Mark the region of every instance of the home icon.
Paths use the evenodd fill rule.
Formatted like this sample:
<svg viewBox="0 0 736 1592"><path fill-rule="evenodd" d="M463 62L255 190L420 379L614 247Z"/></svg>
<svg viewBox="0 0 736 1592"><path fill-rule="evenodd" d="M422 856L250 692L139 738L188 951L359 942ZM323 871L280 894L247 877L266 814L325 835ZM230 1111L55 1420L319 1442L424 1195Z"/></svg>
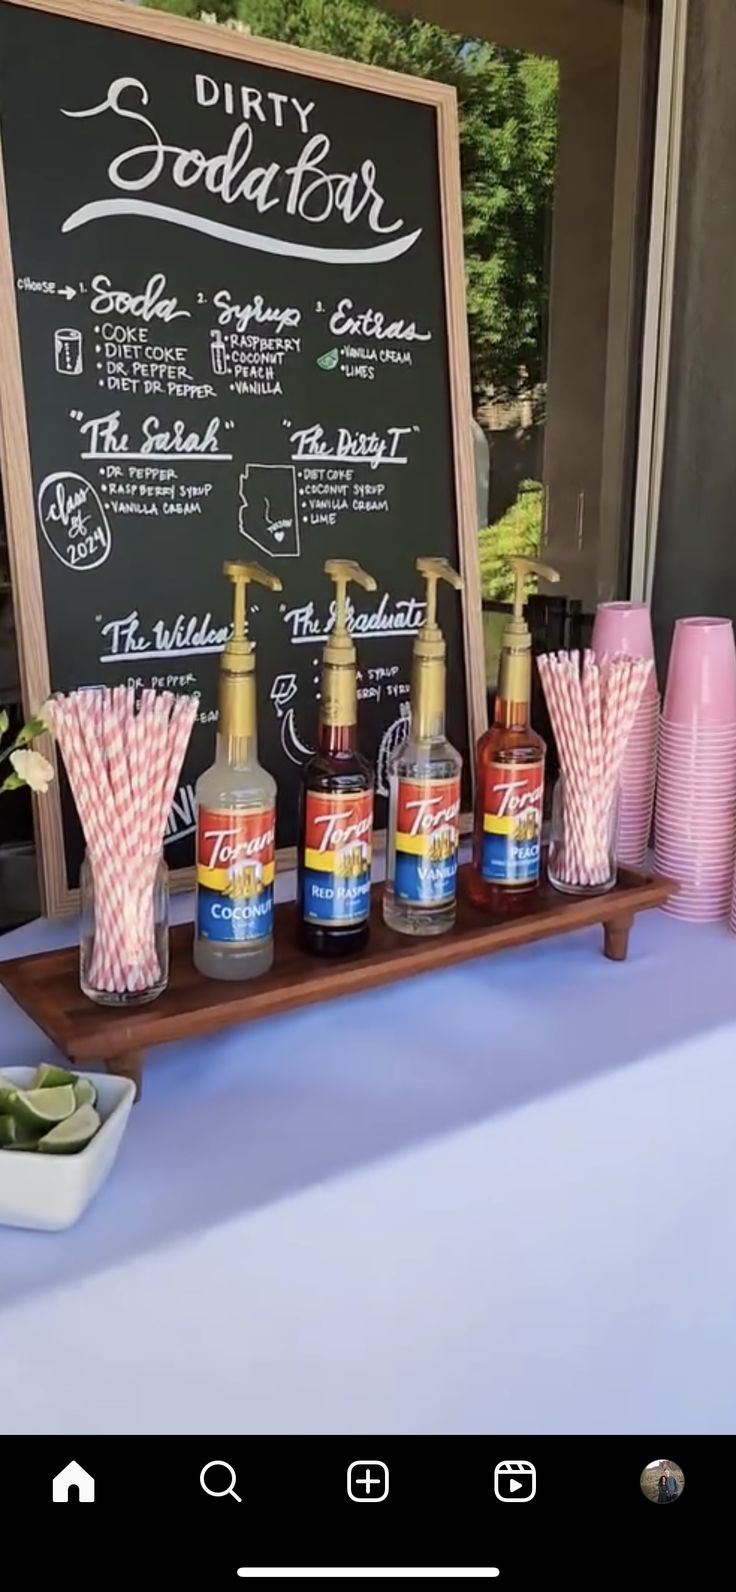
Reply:
<svg viewBox="0 0 736 1592"><path fill-rule="evenodd" d="M54 1502L70 1502L70 1492L72 1500L82 1502L93 1502L95 1497L95 1485L94 1478L81 1467L76 1461L72 1461L57 1475L53 1478L52 1487L52 1497Z"/></svg>

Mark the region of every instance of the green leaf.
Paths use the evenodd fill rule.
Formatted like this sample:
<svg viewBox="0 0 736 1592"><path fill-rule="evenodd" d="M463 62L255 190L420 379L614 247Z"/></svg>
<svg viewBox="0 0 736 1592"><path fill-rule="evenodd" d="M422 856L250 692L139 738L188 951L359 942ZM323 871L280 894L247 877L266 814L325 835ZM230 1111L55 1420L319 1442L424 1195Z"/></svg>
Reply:
<svg viewBox="0 0 736 1592"><path fill-rule="evenodd" d="M508 561L510 556L538 557L540 552L543 529L544 495L542 483L528 478L520 483L516 500L499 520L478 532L482 597L502 602L511 602L514 592L514 580ZM536 577L528 577L527 594L536 588Z"/></svg>
<svg viewBox="0 0 736 1592"><path fill-rule="evenodd" d="M41 719L31 718L23 727L16 738L15 747L20 748L27 745L33 740L46 732L46 726Z"/></svg>
<svg viewBox="0 0 736 1592"><path fill-rule="evenodd" d="M15 790L22 787L25 783L14 770L8 774L0 787L0 794L5 791Z"/></svg>
<svg viewBox="0 0 736 1592"><path fill-rule="evenodd" d="M6 710L4 709L0 711L0 739L7 733L9 726L9 716Z"/></svg>

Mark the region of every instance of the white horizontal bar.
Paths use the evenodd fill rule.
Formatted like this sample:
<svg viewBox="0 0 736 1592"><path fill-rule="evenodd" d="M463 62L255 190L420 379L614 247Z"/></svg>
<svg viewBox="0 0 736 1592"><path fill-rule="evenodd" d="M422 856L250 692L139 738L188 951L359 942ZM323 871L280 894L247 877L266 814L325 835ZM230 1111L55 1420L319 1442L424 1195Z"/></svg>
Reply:
<svg viewBox="0 0 736 1592"><path fill-rule="evenodd" d="M499 1568L460 1567L456 1568L396 1567L392 1568L363 1566L348 1568L295 1568L240 1567L237 1572L238 1577L276 1579L299 1578L428 1578L447 1579L452 1578L475 1579L500 1576Z"/></svg>

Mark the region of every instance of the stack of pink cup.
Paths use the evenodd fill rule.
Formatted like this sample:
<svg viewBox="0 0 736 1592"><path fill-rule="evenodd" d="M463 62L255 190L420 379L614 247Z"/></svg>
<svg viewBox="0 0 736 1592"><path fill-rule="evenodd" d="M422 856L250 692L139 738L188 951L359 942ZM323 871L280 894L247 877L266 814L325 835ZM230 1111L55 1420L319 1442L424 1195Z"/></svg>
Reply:
<svg viewBox="0 0 736 1592"><path fill-rule="evenodd" d="M655 813L655 863L657 871L679 882L680 888L663 909L688 920L711 921L727 916L732 898L736 831L736 649L732 624L728 619L700 617L677 620L672 644L660 731L659 766Z"/></svg>
<svg viewBox="0 0 736 1592"><path fill-rule="evenodd" d="M630 734L623 762L619 795L619 814L616 851L619 863L634 868L642 868L646 864L651 828L656 779L659 700L656 676L652 670ZM590 644L599 662L605 653L610 656L619 653L653 659L654 653L650 612L645 603L611 602L598 605Z"/></svg>

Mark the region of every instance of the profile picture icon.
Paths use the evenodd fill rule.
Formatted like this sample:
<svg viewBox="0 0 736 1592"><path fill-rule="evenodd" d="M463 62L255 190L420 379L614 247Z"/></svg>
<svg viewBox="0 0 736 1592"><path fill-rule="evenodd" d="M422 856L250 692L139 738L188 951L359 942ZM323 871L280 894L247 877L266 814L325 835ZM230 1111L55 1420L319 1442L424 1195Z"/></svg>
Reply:
<svg viewBox="0 0 736 1592"><path fill-rule="evenodd" d="M685 1485L685 1478L681 1467L673 1461L664 1458L651 1461L641 1473L640 1484L643 1494L649 1501L659 1504L672 1504L681 1496Z"/></svg>

